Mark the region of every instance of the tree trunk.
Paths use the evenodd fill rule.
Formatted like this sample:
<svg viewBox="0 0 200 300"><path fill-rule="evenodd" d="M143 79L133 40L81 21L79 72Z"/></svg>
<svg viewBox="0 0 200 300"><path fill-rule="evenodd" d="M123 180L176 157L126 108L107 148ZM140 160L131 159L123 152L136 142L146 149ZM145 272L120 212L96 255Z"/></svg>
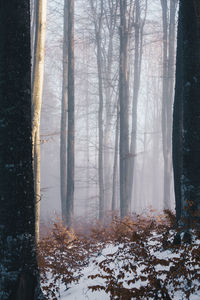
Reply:
<svg viewBox="0 0 200 300"><path fill-rule="evenodd" d="M116 123L115 140L115 150L114 155L113 172L113 176L112 193L112 212L114 213L117 208L117 196L116 192L117 188L117 177L118 163L119 145L119 109L118 104L117 109L117 118Z"/></svg>
<svg viewBox="0 0 200 300"><path fill-rule="evenodd" d="M99 154L98 163L99 193L99 218L101 221L104 217L104 186L103 165L103 86L102 79L101 58L101 46L100 35L98 31L96 38L97 40L97 60L98 72L99 92L99 107L98 118L99 138Z"/></svg>
<svg viewBox="0 0 200 300"><path fill-rule="evenodd" d="M75 102L74 95L74 0L68 0L68 129L67 152L67 187L66 210L66 222L67 226L71 226L73 214L74 202L74 167L75 163L74 158L75 160L74 145L75 133L74 110Z"/></svg>
<svg viewBox="0 0 200 300"><path fill-rule="evenodd" d="M0 101L1 105L0 116L0 134L1 138L0 147L0 202L1 206L0 215L0 300L34 300L43 299L39 286L39 275L37 265L35 247L35 207L32 156L32 149L31 106L31 91L30 20L30 5L29 1L15 0L17 1L1 1L0 6L0 87Z"/></svg>
<svg viewBox="0 0 200 300"><path fill-rule="evenodd" d="M163 33L163 77L162 100L162 131L163 147L164 169L164 196L163 203L164 209L169 209L170 207L171 186L172 168L171 152L172 128L172 112L173 100L174 78L174 62L175 40L175 21L176 7L177 5L176 0L170 0L170 7L169 12L170 14L168 22L168 2L165 0L161 0L162 11Z"/></svg>
<svg viewBox="0 0 200 300"><path fill-rule="evenodd" d="M103 101L104 103L103 94L103 82L102 61L102 56L101 43L102 35L101 37L102 32L102 28L103 8L103 0L101 0L100 5L100 13L98 16L97 11L95 11L93 0L90 0L90 4L93 16L94 27L95 31L95 35L97 51L97 59L98 81L99 100L98 121L98 134L99 142L98 163L98 171L99 193L99 219L102 220L104 219L104 215L105 211L104 206L104 182L103 161L103 134L104 136L103 127Z"/></svg>
<svg viewBox="0 0 200 300"><path fill-rule="evenodd" d="M173 117L173 160L174 182L175 195L176 209L176 215L177 221L180 221L182 214L182 202L181 181L183 170L183 142L182 138L183 126L183 89L182 91L183 85L183 40L182 23L183 19L181 9L180 7L179 12L178 28L177 45L176 70L175 96L174 104Z"/></svg>
<svg viewBox="0 0 200 300"><path fill-rule="evenodd" d="M40 121L42 98L43 85L44 71L44 66L45 44L46 20L46 0L39 0L37 6L37 16L36 21L37 25L35 35L35 54L34 63L35 61L33 72L33 83L32 106L32 134L33 150L34 172L36 210L35 223L36 221L36 242L40 241L39 240L39 233L40 211Z"/></svg>
<svg viewBox="0 0 200 300"><path fill-rule="evenodd" d="M120 110L120 215L122 219L130 213L130 205L128 195L129 186L128 185L129 181L128 180L128 172L129 158L128 160L129 152L129 119L128 115L129 99L129 89L128 66L128 55L129 29L127 26L127 0L120 0L120 55L119 78L119 88Z"/></svg>
<svg viewBox="0 0 200 300"><path fill-rule="evenodd" d="M112 180L111 182L112 174L112 169L111 165L112 157L110 149L111 145L111 138L112 134L111 129L113 117L114 105L115 107L113 96L112 94L113 90L113 86L115 83L112 77L114 64L114 55L113 51L114 49L113 44L115 36L116 25L119 0L113 1L108 1L108 12L106 9L107 7L104 1L104 4L106 24L106 28L108 31L106 37L106 39L108 34L108 46L104 45L105 58L103 63L105 71L104 79L105 95L105 118L104 141L104 196L106 200L105 203L106 207L105 209L109 210L112 206Z"/></svg>
<svg viewBox="0 0 200 300"><path fill-rule="evenodd" d="M110 179L111 177L111 165L110 163L111 157L109 149L110 147L110 140L112 119L111 110L112 105L111 84L111 74L113 59L113 31L109 32L109 41L107 57L107 66L106 70L104 83L105 87L105 109L106 121L104 133L104 196L106 200L105 205L107 204L106 210L110 208L110 201L111 195L110 191L111 183Z"/></svg>
<svg viewBox="0 0 200 300"><path fill-rule="evenodd" d="M85 98L86 108L85 106L86 112L86 192L85 211L85 215L86 219L88 216L89 208L90 202L89 204L90 192L90 147L89 142L90 138L89 125L89 84L88 79L89 81L88 74L89 76L88 63L88 54L87 47L88 45L86 44L84 51L85 51L85 55L84 57L85 61L84 61L86 68L86 74L85 83L86 93Z"/></svg>
<svg viewBox="0 0 200 300"><path fill-rule="evenodd" d="M71 226L74 209L74 139L75 135L74 112L74 0L69 0L68 3L68 126L67 149L67 191L66 214L66 221L68 226Z"/></svg>
<svg viewBox="0 0 200 300"><path fill-rule="evenodd" d="M67 89L68 83L68 0L66 0L64 4L64 14L63 37L63 71L62 92L61 115L61 119L60 142L60 185L61 205L62 219L65 224L67 219L66 210L67 187L67 115L68 93L68 87Z"/></svg>
<svg viewBox="0 0 200 300"><path fill-rule="evenodd" d="M173 155L175 185L176 207L176 212L178 221L182 217L186 217L187 225L190 227L200 220L199 216L200 200L200 144L199 130L200 126L200 76L200 8L199 1L191 1L184 0L180 1L179 18L178 45L177 54L177 65L176 80L175 99L174 116L173 139ZM181 107L182 109L178 111Z"/></svg>
<svg viewBox="0 0 200 300"><path fill-rule="evenodd" d="M137 123L137 112L138 100L140 85L141 66L142 62L143 40L143 30L145 22L146 16L146 11L145 13L145 17L142 23L141 20L140 1L136 0L135 4L136 8L135 23L135 43L134 64L134 75L133 90L132 111L132 120L131 141L130 149L129 172L130 170L129 177L129 201L131 204L132 197L133 183L135 158L136 150L136 145ZM146 2L146 6L145 11L147 10L147 0Z"/></svg>

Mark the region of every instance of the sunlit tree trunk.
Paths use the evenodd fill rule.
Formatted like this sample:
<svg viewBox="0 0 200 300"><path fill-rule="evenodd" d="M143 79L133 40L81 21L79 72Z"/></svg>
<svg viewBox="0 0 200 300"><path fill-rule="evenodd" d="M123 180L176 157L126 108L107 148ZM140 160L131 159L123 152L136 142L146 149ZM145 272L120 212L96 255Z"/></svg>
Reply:
<svg viewBox="0 0 200 300"><path fill-rule="evenodd" d="M0 300L35 300L43 299L39 286L39 275L37 267L35 247L35 209L32 152L31 103L31 79L30 10L30 5L29 1L16 0L14 1L0 1L0 101L1 105L0 114L0 134L1 138L0 145L0 235Z"/></svg>
<svg viewBox="0 0 200 300"><path fill-rule="evenodd" d="M36 241L39 242L39 232L40 210L40 121L42 98L44 70L45 43L46 21L46 0L38 0L37 6L36 19L36 23L37 25L35 33L35 53L33 73L33 82L32 105L32 132L33 154L34 176L35 191L36 211L35 221L36 223Z"/></svg>

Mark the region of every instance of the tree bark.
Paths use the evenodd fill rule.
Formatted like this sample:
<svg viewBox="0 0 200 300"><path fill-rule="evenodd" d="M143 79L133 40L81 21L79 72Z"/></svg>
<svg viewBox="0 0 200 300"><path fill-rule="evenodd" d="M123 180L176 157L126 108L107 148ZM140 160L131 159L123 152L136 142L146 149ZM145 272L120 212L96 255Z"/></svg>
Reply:
<svg viewBox="0 0 200 300"><path fill-rule="evenodd" d="M101 62L101 50L100 33L98 32L96 37L97 41L97 60L98 72L99 92L99 106L98 119L99 139L99 149L98 164L98 168L99 188L99 218L101 221L104 217L104 185L103 164L103 90Z"/></svg>
<svg viewBox="0 0 200 300"><path fill-rule="evenodd" d="M178 46L177 53L177 65L175 99L174 118L173 143L174 159L175 194L176 198L176 211L178 220L182 217L186 217L186 222L189 227L199 224L200 194L200 134L199 136L200 120L200 61L200 8L199 1L190 1L180 0L179 19ZM182 116L181 123L178 119L180 113L177 109L181 107ZM177 159L178 151L180 152L181 159Z"/></svg>
<svg viewBox="0 0 200 300"><path fill-rule="evenodd" d="M128 168L129 158L128 160L129 152L129 119L128 115L129 99L129 89L128 66L128 55L129 33L129 29L127 23L127 0L120 0L120 54L119 77L119 89L120 111L120 217L123 218L129 214L130 210L130 205L128 195L129 188L128 185Z"/></svg>
<svg viewBox="0 0 200 300"><path fill-rule="evenodd" d="M63 71L62 92L61 115L61 120L60 143L60 185L61 205L62 219L65 224L67 219L66 210L67 187L67 116L68 94L68 0L66 0L64 4L64 14L63 37Z"/></svg>
<svg viewBox="0 0 200 300"><path fill-rule="evenodd" d="M182 138L183 126L183 71L183 34L182 30L183 25L182 24L183 20L182 13L182 8L179 8L178 30L177 41L177 47L176 68L176 72L175 95L174 103L173 118L173 133L172 138L173 146L172 150L173 160L174 182L175 195L176 209L176 215L177 221L180 221L182 214L182 202L181 181L183 170L183 142Z"/></svg>
<svg viewBox="0 0 200 300"><path fill-rule="evenodd" d="M0 82L0 101L1 105L0 116L0 202L1 206L0 215L0 299L5 300L34 300L43 299L40 289L39 276L37 265L35 247L35 212L34 189L32 157L32 149L31 104L31 83L30 10L30 5L29 1L15 0L17 1L0 1Z"/></svg>
<svg viewBox="0 0 200 300"><path fill-rule="evenodd" d="M36 21L37 25L35 35L35 53L33 75L33 83L32 106L32 133L33 151L34 175L35 195L36 207L35 205L36 213L35 219L36 225L36 241L39 242L39 233L40 211L40 151L40 120L43 88L44 70L45 43L46 21L46 0L39 0L37 6L37 16Z"/></svg>
<svg viewBox="0 0 200 300"><path fill-rule="evenodd" d="M68 0L68 128L67 151L67 187L66 210L66 222L67 226L71 226L73 214L74 204L74 175L75 155L74 148L75 132L74 109L75 105L74 92L74 0Z"/></svg>
<svg viewBox="0 0 200 300"><path fill-rule="evenodd" d="M174 79L174 73L175 39L175 22L176 8L177 4L176 0L170 0L168 9L168 2L165 0L161 0L162 12L163 34L163 76L162 99L162 131L163 147L164 169L164 192L163 205L164 209L170 209L171 188L172 168L171 150L172 144L171 145L172 135L172 111L173 101ZM169 21L168 18L168 12L169 10Z"/></svg>
<svg viewBox="0 0 200 300"><path fill-rule="evenodd" d="M115 138L115 148L114 155L113 172L113 176L112 193L112 213L113 211L114 213L117 208L117 196L116 192L117 188L117 174L118 166L119 148L119 105L117 105L117 117L116 121Z"/></svg>

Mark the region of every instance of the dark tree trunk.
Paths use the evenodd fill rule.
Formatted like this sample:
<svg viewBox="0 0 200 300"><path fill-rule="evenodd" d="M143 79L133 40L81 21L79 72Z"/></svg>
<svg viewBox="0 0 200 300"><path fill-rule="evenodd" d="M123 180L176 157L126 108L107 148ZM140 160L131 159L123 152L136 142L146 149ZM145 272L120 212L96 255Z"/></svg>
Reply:
<svg viewBox="0 0 200 300"><path fill-rule="evenodd" d="M176 70L175 98L174 102L173 119L173 134L172 138L173 146L172 150L173 158L174 183L175 195L176 208L176 212L177 222L181 219L182 212L181 205L181 180L183 171L182 170L183 148L182 143L183 143L182 139L183 123L183 43L182 20L182 13L180 8L179 10L178 28L177 45Z"/></svg>
<svg viewBox="0 0 200 300"><path fill-rule="evenodd" d="M200 196L200 115L200 6L199 1L192 1L180 0L179 19L178 41L177 58L176 82L175 97L174 116L173 133L173 153L174 173L175 185L176 207L176 212L178 221L182 217L186 217L187 224L189 228L194 221L199 220Z"/></svg>
<svg viewBox="0 0 200 300"><path fill-rule="evenodd" d="M0 201L1 205L0 214L0 299L4 300L8 299L13 300L30 300L43 299L39 286L39 275L37 267L35 248L35 216L33 172L32 165L32 142L31 137L32 133L31 122L31 71L30 38L30 12L29 1L15 0L17 1L0 1L0 101L1 105L0 116Z"/></svg>

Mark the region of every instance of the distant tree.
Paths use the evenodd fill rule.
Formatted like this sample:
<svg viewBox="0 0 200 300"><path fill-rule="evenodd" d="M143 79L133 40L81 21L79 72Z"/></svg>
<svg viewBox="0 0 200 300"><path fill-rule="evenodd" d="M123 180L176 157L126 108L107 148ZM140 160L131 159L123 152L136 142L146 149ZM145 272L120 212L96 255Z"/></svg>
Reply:
<svg viewBox="0 0 200 300"><path fill-rule="evenodd" d="M62 98L61 123L60 153L60 167L61 189L61 194L62 216L65 223L70 226L72 221L74 201L74 146L75 132L74 111L74 0L66 0L64 6L64 29L63 52L63 75ZM67 185L65 184L67 179ZM67 134L67 140L66 137L66 132Z"/></svg>
<svg viewBox="0 0 200 300"><path fill-rule="evenodd" d="M117 108L118 94L119 92L117 87L118 83L118 76L115 75L118 69L119 51L118 52L119 47L118 30L117 30L119 18L119 0L109 0L103 2L104 22L104 26L102 38L102 48L103 58L102 62L103 70L104 99L104 138L103 142L104 154L103 161L104 159L104 198L106 199L105 204L105 211L111 208L112 204L111 203L111 187L113 183L111 182L112 176L112 169L111 167L112 157L110 149L113 145L112 140L113 131L112 133L113 117L118 118ZM113 174L114 178L116 176Z"/></svg>
<svg viewBox="0 0 200 300"><path fill-rule="evenodd" d="M0 102L1 104L0 115L0 203L1 207L0 212L0 300L34 300L43 299L39 286L39 275L37 267L35 248L35 211L34 190L32 156L32 147L31 100L31 71L30 38L30 6L29 1L23 0L18 0L14 1L0 1Z"/></svg>
<svg viewBox="0 0 200 300"><path fill-rule="evenodd" d="M69 0L68 13L68 129L67 152L67 194L66 209L67 213L66 217L67 225L71 225L72 218L73 214L74 204L74 165L75 153L74 149L75 135L74 107L75 106L74 101L74 0Z"/></svg>
<svg viewBox="0 0 200 300"><path fill-rule="evenodd" d="M142 5L141 0L135 0L135 14L133 18L134 32L134 42L135 46L134 53L134 71L133 88L132 111L132 117L131 136L130 147L129 170L129 203L132 199L133 185L133 179L134 175L136 151L137 121L137 111L139 94L140 86L142 58L143 50L143 34L147 11L147 0L145 1L144 16L142 20L141 12L141 7Z"/></svg>
<svg viewBox="0 0 200 300"><path fill-rule="evenodd" d="M90 0L90 13L92 22L91 22L94 29L94 38L96 53L96 60L98 79L98 132L98 174L99 196L99 218L103 220L106 210L111 209L112 195L111 197L112 183L112 170L111 166L112 158L111 150L113 145L113 141L111 135L111 131L113 123L113 118L115 115L117 105L116 104L118 97L118 90L116 87L118 82L116 74L118 66L118 36L117 32L118 16L119 0L109 1L98 1Z"/></svg>
<svg viewBox="0 0 200 300"><path fill-rule="evenodd" d="M98 80L98 86L99 98L98 121L98 134L99 140L98 163L98 170L99 192L99 218L101 221L104 217L104 190L103 157L103 106L104 102L103 89L103 81L102 58L102 41L103 19L103 0L99 1L99 8L94 6L94 1L90 0L91 12L92 10L95 35L96 44L97 52L97 58Z"/></svg>
<svg viewBox="0 0 200 300"><path fill-rule="evenodd" d="M190 1L186 0L180 0L178 27L178 43L177 52L176 75L175 100L174 107L173 132L173 158L174 176L177 220L179 221L182 217L185 217L189 228L194 221L199 221L200 201L200 126L200 2L197 0Z"/></svg>
<svg viewBox="0 0 200 300"><path fill-rule="evenodd" d="M66 0L64 3L64 11L63 34L63 70L62 87L62 91L61 114L61 118L60 141L60 186L61 204L62 218L65 223L66 221L66 208L67 186L67 117L68 95L68 41L68 1Z"/></svg>
<svg viewBox="0 0 200 300"><path fill-rule="evenodd" d="M117 108L117 116L116 120L115 137L115 144L114 157L113 168L113 172L112 195L112 212L115 213L115 211L117 208L117 183L118 167L119 149L119 125L120 121L119 116L119 103L118 101ZM113 215L114 217L114 214Z"/></svg>
<svg viewBox="0 0 200 300"><path fill-rule="evenodd" d="M120 51L119 74L119 91L120 113L120 142L119 140L120 148L120 214L121 218L127 216L130 212L129 187L129 124L129 76L128 57L129 43L130 33L132 14L132 0L129 7L126 0L120 0Z"/></svg>

